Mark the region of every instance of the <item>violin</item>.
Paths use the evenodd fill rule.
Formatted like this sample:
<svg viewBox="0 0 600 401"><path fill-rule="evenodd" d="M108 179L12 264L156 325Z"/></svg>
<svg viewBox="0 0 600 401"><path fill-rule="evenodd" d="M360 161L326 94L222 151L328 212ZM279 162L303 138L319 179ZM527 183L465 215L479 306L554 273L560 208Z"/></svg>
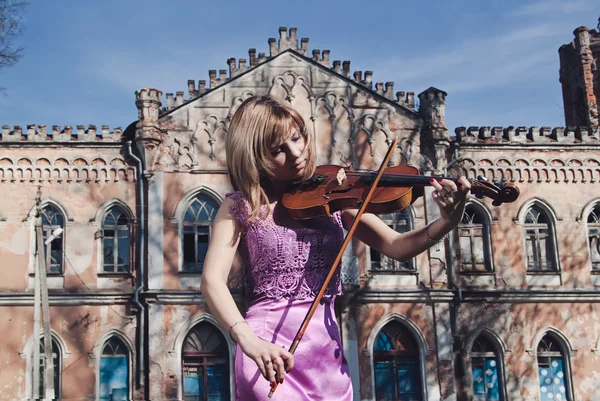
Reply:
<svg viewBox="0 0 600 401"><path fill-rule="evenodd" d="M431 184L430 179L443 177L433 177L421 176L416 168L409 166L386 167L397 144L398 138L394 138L382 163L378 172L355 172L350 168L331 165L325 165L317 167L315 174L309 179L294 185L282 198L282 203L292 217L299 219L305 219L331 213L346 208L358 208L357 214L322 285L289 348L289 352L293 354L299 345L316 309L324 295L325 291L340 263L344 252L350 241L361 217L366 210L375 213L389 213L407 207L424 193L424 187ZM478 197L487 196L494 199L493 204L497 206L503 203L515 201L519 195L519 189L512 184L492 183L479 176L476 181L471 182L471 192ZM269 389L268 398L272 397L278 386L277 379ZM460 185L456 178L445 178L455 182Z"/></svg>
<svg viewBox="0 0 600 401"><path fill-rule="evenodd" d="M309 179L292 185L282 198L282 204L288 211L291 217L297 219L308 219L323 215L329 215L336 211L351 208L359 208L363 202L378 172L365 172L353 171L352 168L333 165L322 165L317 167L314 175ZM418 169L412 166L403 165L385 168L381 177L366 208L366 213L385 214L401 210L409 206L418 198L423 195L425 186L431 185L430 178L451 180L460 185L459 181L455 178L420 175ZM477 180L470 180L471 192L478 198L487 197L493 199L492 205L498 206L504 203L514 202L519 197L519 188L510 183L490 182L484 177L478 175Z"/></svg>

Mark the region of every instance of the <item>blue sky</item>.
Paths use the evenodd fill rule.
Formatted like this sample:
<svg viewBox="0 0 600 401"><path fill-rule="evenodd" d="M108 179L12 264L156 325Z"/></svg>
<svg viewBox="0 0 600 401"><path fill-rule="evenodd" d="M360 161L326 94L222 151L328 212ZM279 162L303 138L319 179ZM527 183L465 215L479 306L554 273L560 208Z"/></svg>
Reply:
<svg viewBox="0 0 600 401"><path fill-rule="evenodd" d="M208 79L208 69L227 69L227 58L247 58L249 47L268 54L268 37L278 38L278 26L298 27L298 37L310 37L309 49L331 49L331 60L351 60L351 71L373 70L373 81L395 81L394 91L413 91L417 94L432 85L448 92L446 120L451 132L458 126L481 125L564 126L561 89L558 79L559 60L557 50L561 45L572 41L574 28L584 25L595 29L600 12L597 0L546 0L532 1L500 0L370 1L306 0L294 2L276 1L107 0L97 1L63 0L31 0L25 15L26 29L17 44L25 48L24 57L17 65L0 70L0 87L6 87L6 93L0 96L0 124L24 126L28 124L64 125L93 124L125 127L137 118L134 91L150 85L166 92L185 91L187 99L187 79Z"/></svg>

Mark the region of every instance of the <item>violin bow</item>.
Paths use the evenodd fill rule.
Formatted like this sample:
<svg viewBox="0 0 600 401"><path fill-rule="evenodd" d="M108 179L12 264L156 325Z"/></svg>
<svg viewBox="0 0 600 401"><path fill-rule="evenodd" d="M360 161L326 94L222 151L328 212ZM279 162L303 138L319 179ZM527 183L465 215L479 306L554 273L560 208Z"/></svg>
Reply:
<svg viewBox="0 0 600 401"><path fill-rule="evenodd" d="M368 193L360 207L356 216L353 221L352 225L348 231L335 260L328 274L323 283L319 292L313 301L310 308L301 325L288 351L293 354L296 350L307 328L309 323L317 308L340 262L344 252L351 239L358 224L380 180L397 144L398 139L396 136L393 140L388 150L375 178L372 183ZM271 399L278 386L277 379L274 385L272 385L268 396Z"/></svg>

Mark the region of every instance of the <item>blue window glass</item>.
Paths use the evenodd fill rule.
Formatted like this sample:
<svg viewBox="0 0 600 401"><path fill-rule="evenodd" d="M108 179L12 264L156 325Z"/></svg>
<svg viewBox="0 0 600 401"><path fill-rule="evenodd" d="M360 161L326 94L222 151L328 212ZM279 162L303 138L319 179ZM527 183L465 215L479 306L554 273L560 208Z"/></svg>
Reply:
<svg viewBox="0 0 600 401"><path fill-rule="evenodd" d="M544 335L537 348L538 372L541 401L554 401L571 400L567 382L570 378L566 376L565 367L565 361L563 352L557 340L551 333Z"/></svg>
<svg viewBox="0 0 600 401"><path fill-rule="evenodd" d="M409 330L399 322L393 321L382 328L375 341L373 353L374 357L375 379L375 388L376 400L395 400L422 401L421 377L418 346Z"/></svg>
<svg viewBox="0 0 600 401"><path fill-rule="evenodd" d="M481 335L476 340L471 351L471 366L473 382L474 399L477 401L502 401L501 382L499 374L499 358L490 340L485 335Z"/></svg>
<svg viewBox="0 0 600 401"><path fill-rule="evenodd" d="M108 341L104 347L100 363L100 400L126 400L130 399L129 394L129 359L128 350L120 339L113 337Z"/></svg>
<svg viewBox="0 0 600 401"><path fill-rule="evenodd" d="M200 323L189 333L184 342L182 357L183 355L184 401L214 401L229 400L229 386L230 374L227 343L216 327L208 323Z"/></svg>

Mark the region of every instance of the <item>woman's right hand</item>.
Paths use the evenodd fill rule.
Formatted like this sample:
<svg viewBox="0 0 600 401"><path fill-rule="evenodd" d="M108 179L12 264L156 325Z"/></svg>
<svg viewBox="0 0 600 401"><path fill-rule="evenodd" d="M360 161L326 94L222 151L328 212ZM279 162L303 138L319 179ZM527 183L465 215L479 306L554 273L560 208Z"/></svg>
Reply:
<svg viewBox="0 0 600 401"><path fill-rule="evenodd" d="M294 355L287 351L285 348L261 339L246 325L245 327L237 333L232 334L237 337L237 339L241 349L244 353L255 362L262 375L271 385L271 386L279 380L279 384L283 383L285 375L294 367Z"/></svg>

